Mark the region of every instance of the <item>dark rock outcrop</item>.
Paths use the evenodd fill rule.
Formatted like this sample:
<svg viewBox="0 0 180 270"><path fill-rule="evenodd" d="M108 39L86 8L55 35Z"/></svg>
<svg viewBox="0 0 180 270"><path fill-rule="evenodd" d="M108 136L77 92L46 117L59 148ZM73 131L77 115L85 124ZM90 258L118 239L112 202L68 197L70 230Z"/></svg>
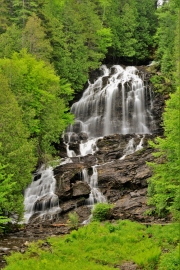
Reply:
<svg viewBox="0 0 180 270"><path fill-rule="evenodd" d="M90 193L91 189L89 185L86 182L78 181L74 184L73 184L72 188L73 192L72 196L74 197L83 196L88 196Z"/></svg>
<svg viewBox="0 0 180 270"><path fill-rule="evenodd" d="M133 220L137 220L142 221L147 218L142 214L150 207L146 205L147 184L147 180L152 174L150 167L145 163L154 159L152 155L152 148L147 148L138 151L131 155L126 156L125 159L108 162L97 167L98 171L98 185L100 189L110 203L115 203L112 213L112 217L115 219L122 219L129 218Z"/></svg>
<svg viewBox="0 0 180 270"><path fill-rule="evenodd" d="M54 169L54 175L56 179L56 189L55 193L58 197L61 210L55 220L59 222L66 222L68 218L68 213L75 211L78 213L81 222L88 219L91 210L86 204L86 200L89 196L91 190L89 185L82 178L82 170L85 168L90 178L92 171L92 166L96 165L98 176L98 187L101 192L106 198L108 202L114 204L111 214L111 219L129 219L144 222L150 222L153 218L143 214L150 208L147 204L147 181L153 173L147 163L154 160L153 153L154 150L149 146L148 141L156 138L155 134L140 135L132 134L129 135L115 134L100 138L97 142L97 152L93 155L89 155L82 157L75 157L71 158L71 163L58 166ZM125 149L130 139L133 138L134 150L135 150L142 140L142 148L135 152L124 157ZM38 221L38 220L35 216L30 219Z"/></svg>

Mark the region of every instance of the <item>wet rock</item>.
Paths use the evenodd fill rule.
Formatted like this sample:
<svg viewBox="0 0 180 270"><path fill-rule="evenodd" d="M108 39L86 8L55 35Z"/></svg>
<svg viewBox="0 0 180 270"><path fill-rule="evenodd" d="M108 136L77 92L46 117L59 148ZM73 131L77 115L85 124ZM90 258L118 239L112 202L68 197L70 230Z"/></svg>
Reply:
<svg viewBox="0 0 180 270"><path fill-rule="evenodd" d="M81 196L86 196L90 194L91 190L90 186L85 182L79 181L75 183L72 188L73 192L72 196L74 197Z"/></svg>
<svg viewBox="0 0 180 270"><path fill-rule="evenodd" d="M73 174L71 175L75 174L80 171L85 167L84 164L76 163L77 164L68 163L70 164L65 164L62 166L60 165L54 168L54 175L55 177L62 174L63 173L69 171Z"/></svg>
<svg viewBox="0 0 180 270"><path fill-rule="evenodd" d="M80 132L78 135L80 140L86 141L88 138L88 137L87 133L83 132Z"/></svg>
<svg viewBox="0 0 180 270"><path fill-rule="evenodd" d="M0 256L8 255L10 252L10 248L4 247L0 247Z"/></svg>
<svg viewBox="0 0 180 270"><path fill-rule="evenodd" d="M141 195L137 192L130 192L131 199L132 198L137 197Z"/></svg>
<svg viewBox="0 0 180 270"><path fill-rule="evenodd" d="M64 138L65 143L75 143L79 142L79 136L74 132L70 132L72 133L65 133Z"/></svg>
<svg viewBox="0 0 180 270"><path fill-rule="evenodd" d="M42 199L37 200L35 204L34 205L34 209L35 213L37 211L42 211L44 209L49 209L53 206L58 206L58 199L57 195L53 194L51 195L46 195L41 198Z"/></svg>
<svg viewBox="0 0 180 270"><path fill-rule="evenodd" d="M95 155L87 154L89 155L83 156L80 157L80 162L83 163L86 168L88 167L88 168L93 166L96 165L97 161L97 159Z"/></svg>
<svg viewBox="0 0 180 270"><path fill-rule="evenodd" d="M30 242L28 241L27 240L24 244L24 246L29 246Z"/></svg>
<svg viewBox="0 0 180 270"><path fill-rule="evenodd" d="M12 249L18 251L19 249L19 247L15 246L13 246Z"/></svg>
<svg viewBox="0 0 180 270"><path fill-rule="evenodd" d="M66 200L71 198L72 196L72 183L74 183L79 180L81 180L81 172L84 167L84 165L79 163L75 164L76 163L69 163L71 164L66 164L63 166L59 166L54 169L54 173L56 180L57 183L56 188L56 192L55 190L56 195L58 195L60 201Z"/></svg>
<svg viewBox="0 0 180 270"><path fill-rule="evenodd" d="M137 179L141 180L146 178L146 179L150 177L152 174L152 172L150 168L145 165L143 166L142 166L139 168L138 169L136 176L135 174L135 179Z"/></svg>
<svg viewBox="0 0 180 270"><path fill-rule="evenodd" d="M128 219L137 221L142 222L146 221L150 221L150 217L145 216L144 214L144 212L151 208L147 206L146 197L146 196L131 197L131 196L132 195L128 194L124 196L119 200L117 201L113 209L112 210L112 217L115 219Z"/></svg>
<svg viewBox="0 0 180 270"><path fill-rule="evenodd" d="M75 209L78 207L79 207L85 204L85 199L86 198L82 197L77 199L72 199L66 202L61 203L60 207L61 207L62 212L61 213L62 216L63 214Z"/></svg>
<svg viewBox="0 0 180 270"><path fill-rule="evenodd" d="M86 205L83 205L81 206L76 209L76 213L78 214L79 218L79 222L81 223L87 220L88 220L88 219L91 214L91 208Z"/></svg>
<svg viewBox="0 0 180 270"><path fill-rule="evenodd" d="M69 143L69 150L73 150L76 155L80 155L79 144L80 141L77 141L73 143Z"/></svg>
<svg viewBox="0 0 180 270"><path fill-rule="evenodd" d="M97 158L99 163L102 163L117 159L119 159L124 155L126 151L125 150L130 140L130 139L134 138L134 151L140 142L142 137L142 134L141 136L134 134L125 134L127 135L119 134L113 134L115 135L106 136L98 140L97 143L98 150L96 153ZM155 136L146 135L144 136L143 141L143 147L147 147L149 139L154 137Z"/></svg>

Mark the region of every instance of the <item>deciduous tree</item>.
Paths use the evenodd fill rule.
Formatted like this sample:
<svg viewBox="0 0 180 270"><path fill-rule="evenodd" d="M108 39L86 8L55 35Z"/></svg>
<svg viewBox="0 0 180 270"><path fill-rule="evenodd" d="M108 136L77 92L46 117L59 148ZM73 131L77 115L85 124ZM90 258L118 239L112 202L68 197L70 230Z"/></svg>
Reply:
<svg viewBox="0 0 180 270"><path fill-rule="evenodd" d="M53 149L52 144L54 142L58 142L61 134L72 120L73 119L72 115L68 112L68 108L63 98L64 96L64 88L61 94L60 79L55 74L55 72L51 66L42 61L38 61L24 50L19 53L14 54L11 59L0 59L0 65L1 71L8 79L11 90L15 96L19 106L23 112L22 119L30 134L29 138L36 140L39 158L45 154L43 153L52 154ZM66 99L71 96L72 90L66 82L65 87L67 92Z"/></svg>
<svg viewBox="0 0 180 270"><path fill-rule="evenodd" d="M31 180L31 174L34 169L36 164L35 151L35 146L33 141L29 141L29 135L28 131L23 123L22 118L22 113L15 98L13 94L10 90L8 86L8 81L6 77L0 74L0 79L1 83L0 88L0 164L6 166L1 166L0 179L0 191L2 191L1 195L0 204L0 215L3 214L7 216L11 216L11 214L18 214L19 218L23 212L23 191ZM7 186L7 192L5 189Z"/></svg>
<svg viewBox="0 0 180 270"><path fill-rule="evenodd" d="M28 19L24 29L23 28L22 37L22 47L26 48L29 53L36 56L37 59L40 59L46 61L50 59L52 50L49 40L46 37L45 29L43 28L41 24L41 20L37 17L35 13L33 13Z"/></svg>

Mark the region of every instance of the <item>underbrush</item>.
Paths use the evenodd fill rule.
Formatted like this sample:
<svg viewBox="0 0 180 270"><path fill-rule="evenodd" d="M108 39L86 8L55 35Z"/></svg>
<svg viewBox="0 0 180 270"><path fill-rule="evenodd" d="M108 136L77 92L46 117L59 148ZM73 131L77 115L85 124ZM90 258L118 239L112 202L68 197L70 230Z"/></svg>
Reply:
<svg viewBox="0 0 180 270"><path fill-rule="evenodd" d="M179 224L172 224L164 226L158 225L153 225L148 227L144 225L126 220L112 224L108 222L103 223L98 222L94 222L71 232L69 235L57 237L52 237L47 240L48 243L45 249L42 241L31 244L25 254L15 253L9 257L6 258L8 265L5 269L8 270L19 270L23 269L48 270L55 269L67 270L71 269L76 270L82 269L83 270L108 270L115 269L114 266L121 265L126 261L133 262L138 265L138 269L151 270L151 269L170 270L179 269L178 248Z"/></svg>

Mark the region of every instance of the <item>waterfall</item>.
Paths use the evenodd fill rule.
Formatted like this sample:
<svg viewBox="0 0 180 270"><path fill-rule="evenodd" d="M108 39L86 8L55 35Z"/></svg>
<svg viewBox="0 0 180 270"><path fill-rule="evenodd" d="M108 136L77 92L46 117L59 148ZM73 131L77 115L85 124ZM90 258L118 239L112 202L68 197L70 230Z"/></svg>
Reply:
<svg viewBox="0 0 180 270"><path fill-rule="evenodd" d="M135 151L141 150L143 147L144 134L142 138L141 137L140 143L136 146L136 150Z"/></svg>
<svg viewBox="0 0 180 270"><path fill-rule="evenodd" d="M94 139L90 139L86 142L81 142L79 146L80 147L80 151L82 157L83 156L90 154L94 154L97 150L96 142L97 140L96 138Z"/></svg>
<svg viewBox="0 0 180 270"><path fill-rule="evenodd" d="M75 116L75 124L70 126L67 130L67 132L76 132L74 133L86 132L90 138L91 137L95 138L116 133L127 134L131 134L135 133L140 134L145 134L150 133L152 118L150 118L153 105L152 98L152 92L149 86L145 86L143 81L138 74L138 69L130 66L125 68L118 65L115 65L108 69L104 64L101 68L102 75L96 79L94 83L90 82L81 99L72 105L71 111Z"/></svg>
<svg viewBox="0 0 180 270"><path fill-rule="evenodd" d="M119 159L121 160L123 159L128 155L132 154L137 151L142 149L143 148L142 144L143 146L144 135L143 135L138 145L136 147L135 145L134 138L131 138L128 143L126 147L125 146L124 155ZM139 135L138 136L139 138Z"/></svg>
<svg viewBox="0 0 180 270"><path fill-rule="evenodd" d="M70 133L65 134L67 135L68 141L66 144L64 140L64 142L66 146L67 156L70 157L75 157L76 155L74 151L69 149L69 144L71 140L71 135L73 134Z"/></svg>
<svg viewBox="0 0 180 270"><path fill-rule="evenodd" d="M90 205L88 206L93 207L95 203L104 202L106 202L106 199L103 194L99 191L98 186L98 172L96 166L92 166L92 176L88 175L88 173L87 169L83 169L82 172L82 176L83 180L89 184L91 188L91 192L89 197L86 201L87 205Z"/></svg>
<svg viewBox="0 0 180 270"><path fill-rule="evenodd" d="M157 3L157 7L159 7L163 5L164 3L168 3L170 1L168 0L158 0Z"/></svg>
<svg viewBox="0 0 180 270"><path fill-rule="evenodd" d="M53 175L53 172L52 167L45 169L42 166L36 173L33 178L33 179L32 183L28 186L25 192L24 199L24 204L25 212L24 219L26 223L27 223L32 215L36 214L41 217L45 219L45 218L50 219L56 214L61 212L61 210L59 206L59 203L58 196L54 194L55 190L56 181Z"/></svg>
<svg viewBox="0 0 180 270"><path fill-rule="evenodd" d="M128 155L132 154L136 151L142 149L143 145L144 135L150 133L156 130L155 123L153 117L153 94L149 85L143 81L137 68L130 66L125 68L119 65L115 65L110 68L103 64L100 69L101 75L93 82L88 81L88 86L85 90L80 100L72 105L71 111L75 116L75 123L67 128L63 136L67 154L67 158L63 159L60 164L62 166L68 163L78 162L78 158L81 163L81 158L90 155L94 155L98 149L96 145L98 139L111 134L131 134L131 138L124 149L123 156L119 159L123 159ZM58 197L55 193L56 181L53 175L53 170L50 166L46 170L42 168L38 170L30 186L26 188L24 201L25 209L25 220L27 223L31 216L51 219L54 214L60 213L59 201ZM91 192L89 198L85 201L89 207L93 208L96 203L101 202L106 202L106 199L98 188L98 174L97 165L91 167L92 173L88 173L90 169L83 169L81 173L83 181L87 182L91 188ZM140 138L140 142L137 138L135 142L135 136ZM139 143L137 146L137 140Z"/></svg>
<svg viewBox="0 0 180 270"><path fill-rule="evenodd" d="M92 166L92 175L89 175L87 169L83 169L82 172L82 176L83 180L89 184L91 188L91 192L88 199L86 200L86 204L92 209L93 209L95 204L98 203L106 203L107 201L105 197L100 191L98 188L98 172L96 166ZM83 224L88 224L90 221L92 217L92 213L87 220L83 221L82 225Z"/></svg>

